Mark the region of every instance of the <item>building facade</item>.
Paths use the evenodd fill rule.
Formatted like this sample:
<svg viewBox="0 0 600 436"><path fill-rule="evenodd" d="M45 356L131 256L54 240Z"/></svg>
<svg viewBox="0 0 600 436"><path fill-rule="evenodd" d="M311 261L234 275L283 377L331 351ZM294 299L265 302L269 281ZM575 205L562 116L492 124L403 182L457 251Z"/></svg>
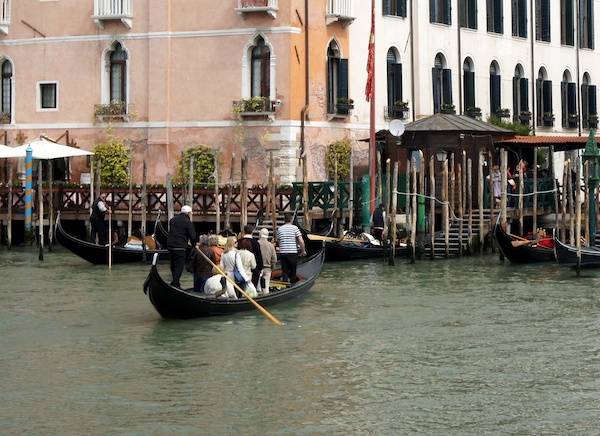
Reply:
<svg viewBox="0 0 600 436"><path fill-rule="evenodd" d="M134 179L140 184L143 165L146 161L150 183L164 183L166 174L174 173L183 149L202 143L218 151L221 162L230 163L232 154L248 156L250 185L267 183L269 152L273 151L278 185L302 180L301 156L306 158L309 181L328 180L325 162L327 144L346 137L353 142L356 179L368 172L368 144L359 140L369 137L370 106L365 99L367 53L371 26L371 2L364 0L145 0L0 0L0 64L2 68L2 104L4 141L12 147L44 134L53 139L65 136L79 147L89 150L111 130L134 151ZM595 46L596 0L375 0L375 129L385 129L395 117L410 122L444 110L486 118L491 114L532 125L536 135L586 135L597 121L596 70L599 60ZM87 160L71 159L73 178L90 171ZM239 164L230 178L228 163L221 168L220 181L240 181Z"/></svg>

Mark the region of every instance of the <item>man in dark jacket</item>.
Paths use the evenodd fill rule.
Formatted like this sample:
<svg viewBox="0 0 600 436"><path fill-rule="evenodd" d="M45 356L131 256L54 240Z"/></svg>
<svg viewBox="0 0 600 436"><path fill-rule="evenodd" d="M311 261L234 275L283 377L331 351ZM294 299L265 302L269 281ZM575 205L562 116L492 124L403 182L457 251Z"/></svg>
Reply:
<svg viewBox="0 0 600 436"><path fill-rule="evenodd" d="M258 291L260 288L260 276L262 272L264 266L263 261L260 244L259 244L258 240L253 238L254 227L251 225L246 225L243 230L243 234L242 238L246 238L250 239L252 246L252 252L255 256L256 262L257 267L252 271L252 282Z"/></svg>
<svg viewBox="0 0 600 436"><path fill-rule="evenodd" d="M186 250L190 245L194 247L196 243L196 234L191 220L192 210L190 206L184 205L181 210L181 214L171 219L169 223L169 231L167 241L167 245L170 255L170 262L172 277L171 285L180 287L180 279L183 272L186 260Z"/></svg>
<svg viewBox="0 0 600 436"><path fill-rule="evenodd" d="M92 208L92 212L90 217L91 231L91 238L92 242L102 245L106 244L105 234L104 227L105 213L108 209L105 203L106 199L106 193L101 193L98 197L93 203Z"/></svg>
<svg viewBox="0 0 600 436"><path fill-rule="evenodd" d="M375 210L371 218L371 230L372 228L371 234L377 239L383 243L384 238L385 234L385 227L386 219L385 206L382 204L380 204L378 209Z"/></svg>

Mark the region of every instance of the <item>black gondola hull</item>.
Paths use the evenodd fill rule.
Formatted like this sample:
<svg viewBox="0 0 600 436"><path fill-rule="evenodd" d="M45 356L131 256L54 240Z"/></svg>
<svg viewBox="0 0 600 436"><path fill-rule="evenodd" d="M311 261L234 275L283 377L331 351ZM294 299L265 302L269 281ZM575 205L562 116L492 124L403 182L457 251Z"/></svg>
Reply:
<svg viewBox="0 0 600 436"><path fill-rule="evenodd" d="M144 291L148 296L153 306L162 317L168 319L188 319L211 316L228 315L257 309L247 298L234 299L215 298L211 295L197 293L172 286L161 277L154 263L144 285ZM324 252L322 249L319 253L304 263L298 265L298 274L302 279L290 287L271 292L266 295L257 296L254 300L263 307L269 307L302 296L311 289L321 270L324 260Z"/></svg>
<svg viewBox="0 0 600 436"><path fill-rule="evenodd" d="M494 227L494 236L499 247L503 254L511 263L520 264L526 264L548 262L555 262L555 257L554 252L551 248L547 248L542 246L529 244L516 246L513 246L512 242L518 240L512 237L503 230L499 218Z"/></svg>
<svg viewBox="0 0 600 436"><path fill-rule="evenodd" d="M581 260L579 260L578 251L577 247L566 245L556 238L554 240L554 250L557 262L562 266L571 267L577 267L579 264L581 268L600 268L600 248L596 247L581 247Z"/></svg>

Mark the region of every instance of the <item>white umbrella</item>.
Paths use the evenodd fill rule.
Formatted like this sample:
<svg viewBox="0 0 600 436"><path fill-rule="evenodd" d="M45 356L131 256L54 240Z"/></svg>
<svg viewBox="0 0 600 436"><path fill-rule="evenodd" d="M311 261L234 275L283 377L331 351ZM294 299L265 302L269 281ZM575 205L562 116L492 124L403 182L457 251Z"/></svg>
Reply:
<svg viewBox="0 0 600 436"><path fill-rule="evenodd" d="M40 138L33 141L28 144L25 144L15 148L12 150L18 150L19 156L24 157L26 156L26 151L28 147L32 147L32 155L33 159L49 160L53 159L89 155L95 154L92 152L60 144L53 142L42 136Z"/></svg>
<svg viewBox="0 0 600 436"><path fill-rule="evenodd" d="M0 158L24 157L25 157L25 154L23 154L15 148L9 147L5 145L0 144Z"/></svg>

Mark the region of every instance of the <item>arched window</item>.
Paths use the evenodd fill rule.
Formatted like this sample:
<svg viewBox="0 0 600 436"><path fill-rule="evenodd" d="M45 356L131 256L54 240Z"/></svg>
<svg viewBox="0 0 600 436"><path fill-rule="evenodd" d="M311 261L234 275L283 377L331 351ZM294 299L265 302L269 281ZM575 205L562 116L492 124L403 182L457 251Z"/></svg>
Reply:
<svg viewBox="0 0 600 436"><path fill-rule="evenodd" d="M2 100L1 102L2 118L6 120L7 118L10 121L12 114L12 81L13 71L11 61L5 60L2 64L2 80L1 84L2 88Z"/></svg>
<svg viewBox="0 0 600 436"><path fill-rule="evenodd" d="M434 65L432 72L433 98L433 113L440 113L442 109L446 109L449 111L454 110L452 91L452 82L451 69L446 68L446 60L443 54L439 53L435 56Z"/></svg>
<svg viewBox="0 0 600 436"><path fill-rule="evenodd" d="M587 128L593 127L597 128L597 101L596 86L591 84L591 80L589 75L587 72L583 75L583 79L581 87L581 106L582 110L581 115L583 122L583 126Z"/></svg>
<svg viewBox="0 0 600 436"><path fill-rule="evenodd" d="M341 58L341 51L339 46L336 41L331 41L327 50L327 113L338 113L337 108L338 102L349 102L348 77L348 60Z"/></svg>
<svg viewBox="0 0 600 436"><path fill-rule="evenodd" d="M528 95L529 97L528 84L528 79L524 75L524 70L523 66L519 64L515 68L513 79L513 119L516 120L521 116L523 116L522 120L528 119L531 115L530 113Z"/></svg>
<svg viewBox="0 0 600 436"><path fill-rule="evenodd" d="M255 48L253 47L251 55L251 97L265 97L270 98L270 50L262 37L258 37Z"/></svg>
<svg viewBox="0 0 600 436"><path fill-rule="evenodd" d="M127 67L127 54L120 43L116 43L113 50L110 54L110 103L115 102L121 104L126 104Z"/></svg>
<svg viewBox="0 0 600 436"><path fill-rule="evenodd" d="M579 117L577 106L577 85L572 80L571 72L565 69L561 83L561 119L563 127L574 127L578 125Z"/></svg>
<svg viewBox="0 0 600 436"><path fill-rule="evenodd" d="M538 72L538 77L536 81L536 95L537 117L537 124L540 126L554 126L554 121L552 95L552 81L547 79L547 71L542 67Z"/></svg>
<svg viewBox="0 0 600 436"><path fill-rule="evenodd" d="M394 48L389 48L386 59L387 69L387 107L392 109L395 105L395 103L403 100L402 85L402 65L399 61L399 57ZM393 111L388 110L387 117L394 118L396 117Z"/></svg>
<svg viewBox="0 0 600 436"><path fill-rule="evenodd" d="M475 95L475 76L473 60L468 56L463 63L463 81L464 85L463 94L463 103L465 111L469 112L474 110L476 106Z"/></svg>
<svg viewBox="0 0 600 436"><path fill-rule="evenodd" d="M501 111L502 108L501 103L501 76L499 67L496 61L493 61L490 65L489 73L490 91L490 113L497 115L504 115L504 112Z"/></svg>

